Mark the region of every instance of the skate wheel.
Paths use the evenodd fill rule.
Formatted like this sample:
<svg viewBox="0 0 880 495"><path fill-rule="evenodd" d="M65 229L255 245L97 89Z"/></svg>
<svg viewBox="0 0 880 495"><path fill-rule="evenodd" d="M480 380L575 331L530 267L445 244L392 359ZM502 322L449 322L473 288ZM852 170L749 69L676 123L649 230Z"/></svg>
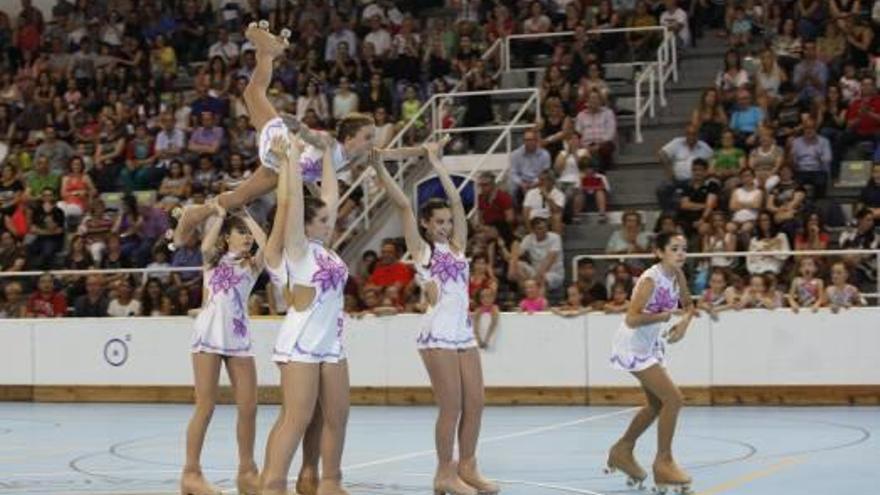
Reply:
<svg viewBox="0 0 880 495"><path fill-rule="evenodd" d="M256 29L258 26L259 25L255 22L250 22L248 25L248 29Z"/></svg>
<svg viewBox="0 0 880 495"><path fill-rule="evenodd" d="M266 30L268 30L270 25L268 20L260 20L258 23L258 27L261 29Z"/></svg>
<svg viewBox="0 0 880 495"><path fill-rule="evenodd" d="M607 475L608 475L612 474L616 472L616 469L612 467L608 466L607 465L604 469L603 467L603 473Z"/></svg>
<svg viewBox="0 0 880 495"><path fill-rule="evenodd" d="M180 219L183 213L183 208L178 206L173 208L170 213L171 217L178 220Z"/></svg>
<svg viewBox="0 0 880 495"><path fill-rule="evenodd" d="M281 37L286 40L290 38L292 34L291 30L287 28L283 28L280 33Z"/></svg>

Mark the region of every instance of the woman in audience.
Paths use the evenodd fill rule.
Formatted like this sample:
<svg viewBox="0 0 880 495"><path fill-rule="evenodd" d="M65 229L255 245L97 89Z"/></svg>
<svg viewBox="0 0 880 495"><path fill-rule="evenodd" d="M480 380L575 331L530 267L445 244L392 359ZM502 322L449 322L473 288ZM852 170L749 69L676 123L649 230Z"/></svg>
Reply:
<svg viewBox="0 0 880 495"><path fill-rule="evenodd" d="M795 239L795 250L824 250L828 249L830 242L830 235L825 231L820 213L814 211L809 213L806 218L802 223L804 228L798 234Z"/></svg>
<svg viewBox="0 0 880 495"><path fill-rule="evenodd" d="M787 236L778 230L769 211L764 210L759 213L755 224L754 233L750 240L748 249L749 253L772 252L779 252L780 254L768 255L751 255L746 258L746 266L749 273L755 275L768 273L779 274L790 254L782 254L790 250L790 245Z"/></svg>
<svg viewBox="0 0 880 495"><path fill-rule="evenodd" d="M722 132L728 124L728 118L720 98L718 89L714 88L709 88L704 91L700 99L699 105L692 113L691 120L691 124L699 129L699 139L707 143L712 147L716 147L720 142Z"/></svg>

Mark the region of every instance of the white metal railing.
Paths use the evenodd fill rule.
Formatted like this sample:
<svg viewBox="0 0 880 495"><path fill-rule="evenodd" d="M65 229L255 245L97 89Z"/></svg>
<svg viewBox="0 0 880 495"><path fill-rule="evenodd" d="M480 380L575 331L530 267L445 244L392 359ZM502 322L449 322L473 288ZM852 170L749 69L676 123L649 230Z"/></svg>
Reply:
<svg viewBox="0 0 880 495"><path fill-rule="evenodd" d="M868 256L874 256L878 271L880 271L880 249L840 249L836 250L808 250L786 251L749 251L690 253L686 255L687 259L724 258L777 257L802 256L825 257ZM638 254L586 254L573 257L571 263L571 280L577 280L577 267L579 260L584 259L618 261L632 259L646 259L651 260L656 259L655 255L646 253ZM868 297L880 297L880 278L878 276L876 294L864 294Z"/></svg>
<svg viewBox="0 0 880 495"><path fill-rule="evenodd" d="M660 64L651 64L637 76L635 83L635 106L634 110L635 128L635 140L638 144L643 142L643 138L641 130L642 122L647 114L652 120L655 116L655 83L658 75ZM647 82L647 89L648 97L644 96L642 86Z"/></svg>
<svg viewBox="0 0 880 495"><path fill-rule="evenodd" d="M201 272L203 268L198 266L174 267L170 266L161 268L101 269L79 270L67 269L40 271L31 270L29 271L7 272L0 272L0 279L5 278L38 277L44 274L49 274L55 276L81 276L111 274L127 274L160 275L183 272Z"/></svg>

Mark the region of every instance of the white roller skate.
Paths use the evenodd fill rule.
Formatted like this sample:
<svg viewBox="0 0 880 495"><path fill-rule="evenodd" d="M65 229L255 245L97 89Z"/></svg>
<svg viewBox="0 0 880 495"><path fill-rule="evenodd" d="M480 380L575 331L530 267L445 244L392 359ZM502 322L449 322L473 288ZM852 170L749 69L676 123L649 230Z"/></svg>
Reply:
<svg viewBox="0 0 880 495"><path fill-rule="evenodd" d="M292 35L289 29L283 29L281 35L274 35L269 31L270 23L264 19L256 23L251 22L245 32L245 37L261 52L270 54L273 58L281 55L289 45L289 37Z"/></svg>

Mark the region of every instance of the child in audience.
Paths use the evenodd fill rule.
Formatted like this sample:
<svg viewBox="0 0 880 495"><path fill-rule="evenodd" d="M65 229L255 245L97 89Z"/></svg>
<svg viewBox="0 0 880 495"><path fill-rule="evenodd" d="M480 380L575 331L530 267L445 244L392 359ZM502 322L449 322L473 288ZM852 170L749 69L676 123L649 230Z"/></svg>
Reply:
<svg viewBox="0 0 880 495"><path fill-rule="evenodd" d="M773 274L768 272L764 274L755 274L751 276L749 285L739 303L736 309L751 308L760 308L773 310L779 308L783 305L783 296L776 288L776 280Z"/></svg>
<svg viewBox="0 0 880 495"><path fill-rule="evenodd" d="M567 288L567 296L565 302L559 306L551 308L551 311L555 314L565 317L573 317L582 315L587 313L591 309L583 304L583 296L578 285L574 283Z"/></svg>
<svg viewBox="0 0 880 495"><path fill-rule="evenodd" d="M717 321L719 312L733 308L738 300L735 288L728 286L728 279L726 270L722 268L714 268L711 272L709 280L709 286L703 293L698 304L699 309L704 310L708 313L713 320Z"/></svg>
<svg viewBox="0 0 880 495"><path fill-rule="evenodd" d="M736 5L733 10L733 18L731 24L729 41L731 46L735 47L746 46L751 42L751 34L753 27L752 21L746 13L745 8L741 5Z"/></svg>
<svg viewBox="0 0 880 495"><path fill-rule="evenodd" d="M527 279L523 285L525 294L525 298L522 299L519 305L520 311L530 314L545 311L548 305L546 299L542 296L540 287L534 279Z"/></svg>
<svg viewBox="0 0 880 495"><path fill-rule="evenodd" d="M629 305L628 295L629 297L629 292L624 282L618 281L612 286L611 295L611 300L604 304L604 312L608 314L625 313L628 309Z"/></svg>
<svg viewBox="0 0 880 495"><path fill-rule="evenodd" d="M816 276L818 271L818 267L815 259L805 255L798 260L797 269L798 275L793 279L787 296L789 305L794 313L798 313L801 307L810 307L813 313L817 312L820 307L824 305L824 283L822 279Z"/></svg>
<svg viewBox="0 0 880 495"><path fill-rule="evenodd" d="M849 274L848 270L844 262L840 261L834 263L831 268L831 284L825 290L825 297L833 313L838 313L841 308L846 309L855 306L862 306L866 304L864 299L859 290L854 286L847 283Z"/></svg>
<svg viewBox="0 0 880 495"><path fill-rule="evenodd" d="M494 288L485 288L478 290L476 295L478 304L472 314L473 322L473 329L478 345L481 349L488 349L492 341L497 328L499 318L500 310L496 302L496 292Z"/></svg>

